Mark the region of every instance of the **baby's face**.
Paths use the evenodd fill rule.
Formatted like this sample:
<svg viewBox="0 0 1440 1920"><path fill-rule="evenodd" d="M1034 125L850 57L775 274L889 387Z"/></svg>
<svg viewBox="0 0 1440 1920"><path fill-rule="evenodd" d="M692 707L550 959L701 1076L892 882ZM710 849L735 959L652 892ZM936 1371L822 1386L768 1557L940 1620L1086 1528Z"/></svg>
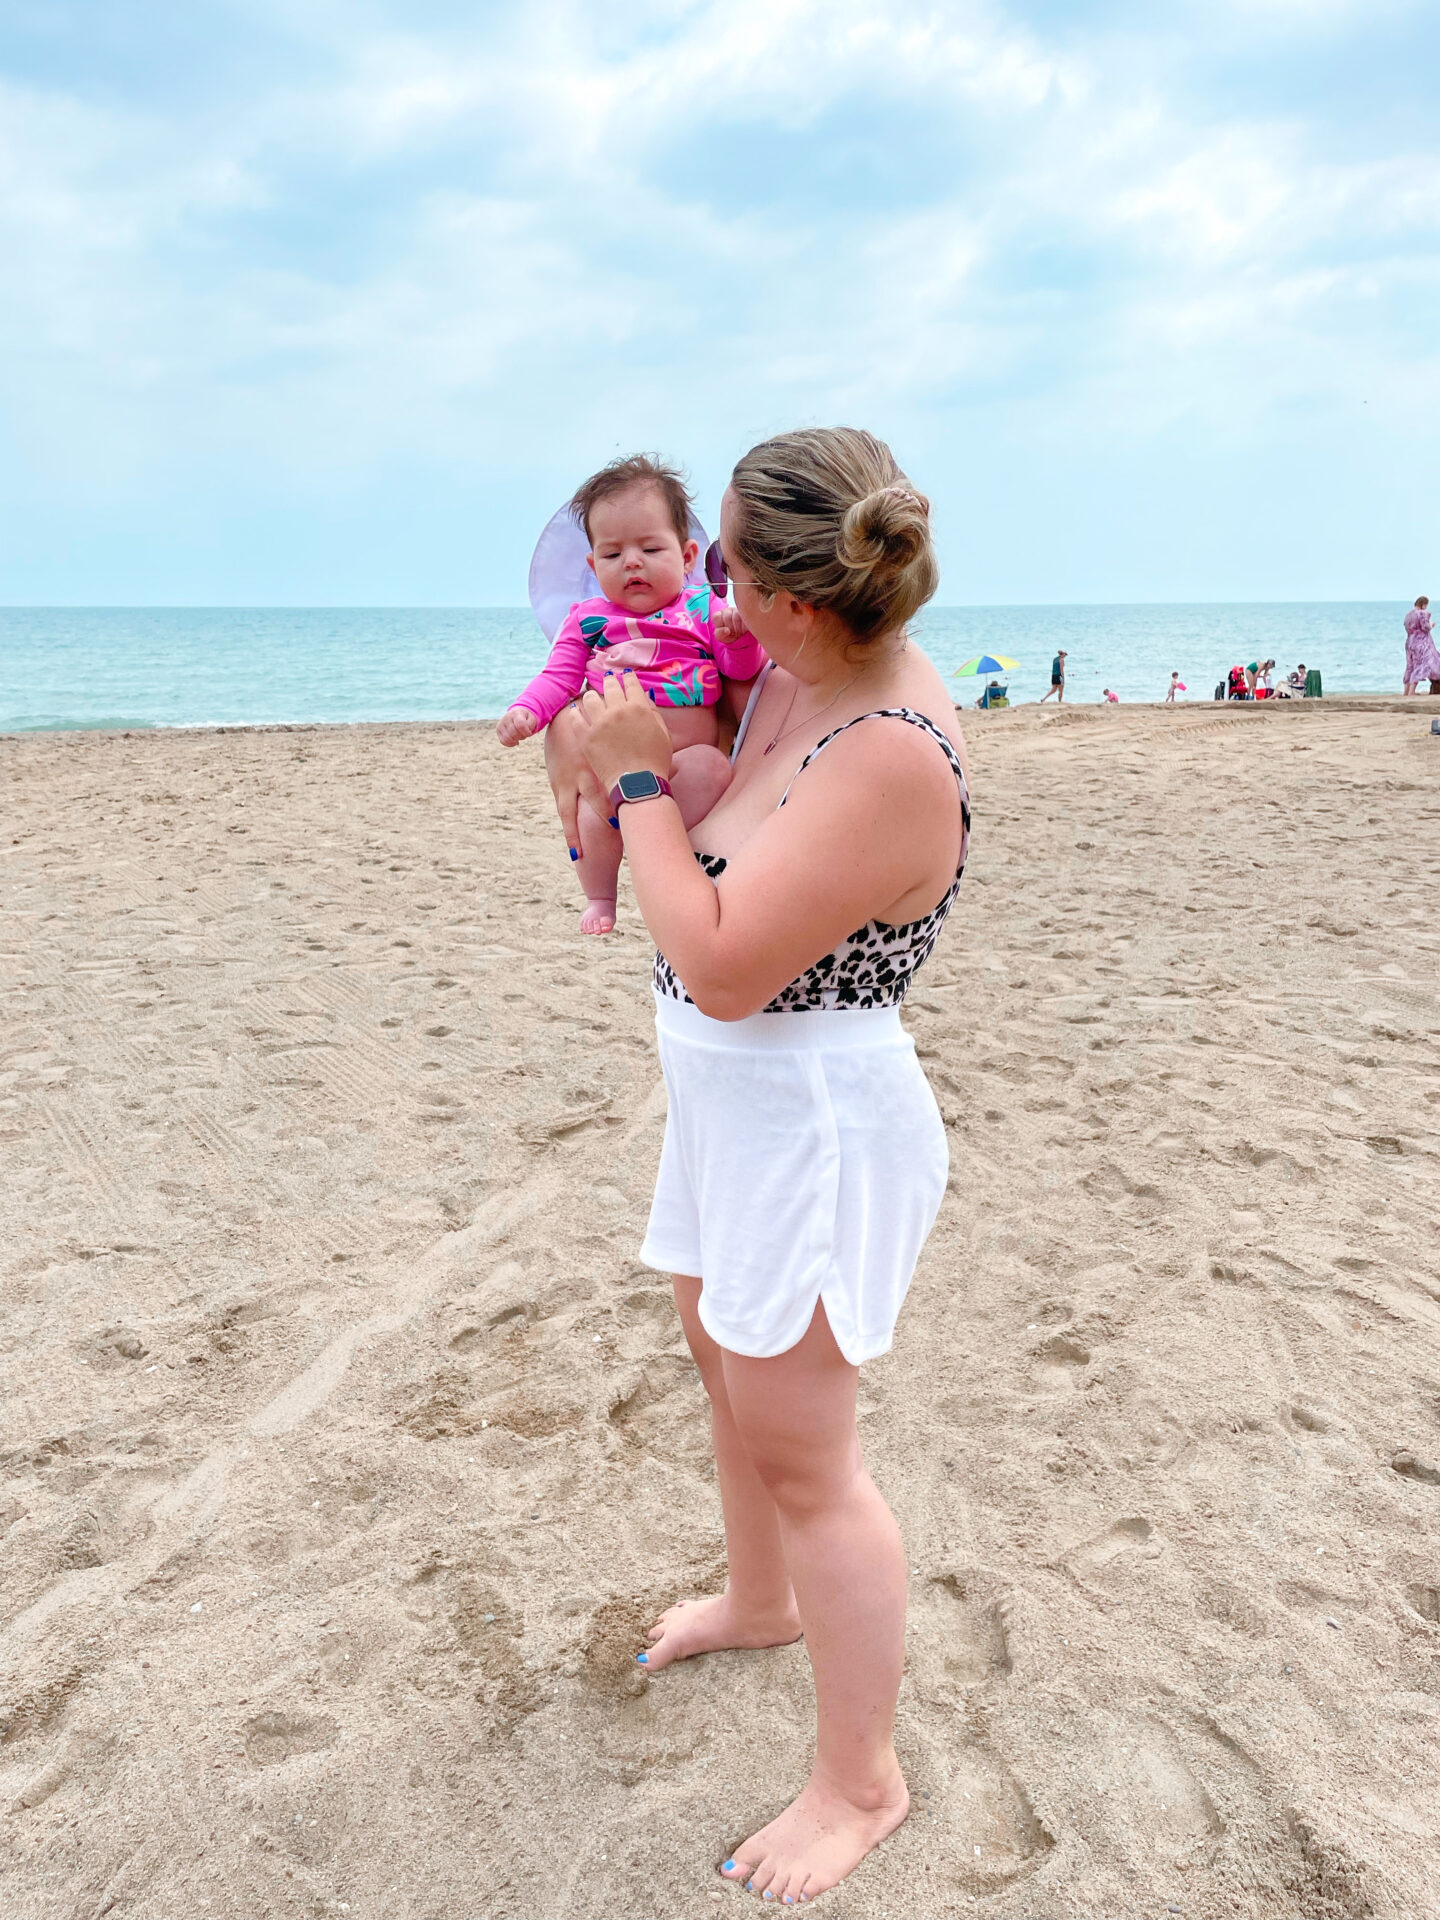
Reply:
<svg viewBox="0 0 1440 1920"><path fill-rule="evenodd" d="M605 598L641 617L665 605L679 593L699 551L695 541L680 541L659 488L639 485L596 504L589 517L592 548L589 558Z"/></svg>

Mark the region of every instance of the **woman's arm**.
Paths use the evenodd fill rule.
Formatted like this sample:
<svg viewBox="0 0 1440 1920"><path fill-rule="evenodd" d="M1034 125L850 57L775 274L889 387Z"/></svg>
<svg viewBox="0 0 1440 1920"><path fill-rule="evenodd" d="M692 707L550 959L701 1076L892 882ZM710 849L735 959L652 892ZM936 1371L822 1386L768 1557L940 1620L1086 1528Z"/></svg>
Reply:
<svg viewBox="0 0 1440 1920"><path fill-rule="evenodd" d="M701 1011L727 1021L762 1009L778 991L871 918L916 917L933 907L953 877L959 840L959 796L953 771L938 749L905 721L881 718L850 730L807 769L785 804L767 819L713 884L697 866L676 805L664 799L625 806L620 817L636 897L647 926ZM638 768L669 773L669 739L637 686L611 681L603 699L589 693L581 704L586 756L602 786Z"/></svg>

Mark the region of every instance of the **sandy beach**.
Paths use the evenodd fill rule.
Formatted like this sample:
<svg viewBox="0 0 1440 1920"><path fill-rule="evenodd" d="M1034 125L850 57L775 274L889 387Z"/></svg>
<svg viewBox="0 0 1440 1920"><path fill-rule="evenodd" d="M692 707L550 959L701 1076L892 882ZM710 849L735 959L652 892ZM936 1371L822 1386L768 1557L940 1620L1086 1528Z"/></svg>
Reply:
<svg viewBox="0 0 1440 1920"><path fill-rule="evenodd" d="M711 1869L803 1781L812 1702L803 1648L710 1657L646 1681L633 1657L663 1605L724 1580L703 1398L661 1278L635 1259L663 1128L643 926L625 898L616 937L585 941L537 750L500 751L488 725L32 736L0 739L0 1907L2 1919L687 1920L735 1908ZM966 719L976 768L976 837L959 906L906 1011L951 1133L952 1185L889 1354L863 1371L862 1432L913 1568L898 1740L915 1807L901 1832L820 1907L841 1914L1431 1920L1440 1907L1440 989L1440 701L1260 709L1030 709Z"/></svg>

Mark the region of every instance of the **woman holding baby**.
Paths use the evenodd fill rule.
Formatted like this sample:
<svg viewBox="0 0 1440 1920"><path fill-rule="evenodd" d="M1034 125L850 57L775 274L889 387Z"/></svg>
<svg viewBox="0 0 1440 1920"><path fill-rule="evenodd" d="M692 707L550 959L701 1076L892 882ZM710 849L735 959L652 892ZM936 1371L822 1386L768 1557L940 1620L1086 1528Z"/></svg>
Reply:
<svg viewBox="0 0 1440 1920"><path fill-rule="evenodd" d="M948 1170L944 1128L898 1009L956 897L970 826L964 751L951 700L905 626L938 584L927 504L872 435L842 428L791 433L754 448L739 461L722 503L721 548L739 619L769 657L744 710L728 785L689 832L670 786L677 745L654 700L630 673L603 678L558 723L584 760L593 810L618 823L638 905L654 940L657 1027L670 1111L643 1259L672 1274L677 1307L709 1397L730 1568L725 1593L678 1604L659 1618L640 1661L652 1673L693 1654L806 1640L819 1714L814 1769L795 1802L724 1861L720 1873L779 1905L804 1904L840 1881L905 1819L909 1799L892 1740L903 1660L907 1567L897 1524L862 1462L856 1423L858 1367L888 1349L916 1259L939 1209Z"/></svg>

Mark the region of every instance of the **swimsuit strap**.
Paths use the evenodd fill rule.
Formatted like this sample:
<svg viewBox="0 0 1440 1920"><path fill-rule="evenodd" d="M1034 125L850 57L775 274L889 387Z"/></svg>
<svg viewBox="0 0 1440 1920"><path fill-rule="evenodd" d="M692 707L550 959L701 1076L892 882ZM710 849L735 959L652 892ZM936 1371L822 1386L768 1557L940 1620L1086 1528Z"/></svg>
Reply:
<svg viewBox="0 0 1440 1920"><path fill-rule="evenodd" d="M730 753L731 763L736 761L744 741L760 696L775 663L767 659L761 669L750 691Z"/></svg>
<svg viewBox="0 0 1440 1920"><path fill-rule="evenodd" d="M891 709L877 709L844 723L825 736L803 759L785 790L778 804L783 807L796 780L826 746L850 728L874 717L897 718L920 728L935 740L947 757L959 784L963 813L968 816L969 804L968 786L959 756L949 738L926 716L914 710L902 707Z"/></svg>

